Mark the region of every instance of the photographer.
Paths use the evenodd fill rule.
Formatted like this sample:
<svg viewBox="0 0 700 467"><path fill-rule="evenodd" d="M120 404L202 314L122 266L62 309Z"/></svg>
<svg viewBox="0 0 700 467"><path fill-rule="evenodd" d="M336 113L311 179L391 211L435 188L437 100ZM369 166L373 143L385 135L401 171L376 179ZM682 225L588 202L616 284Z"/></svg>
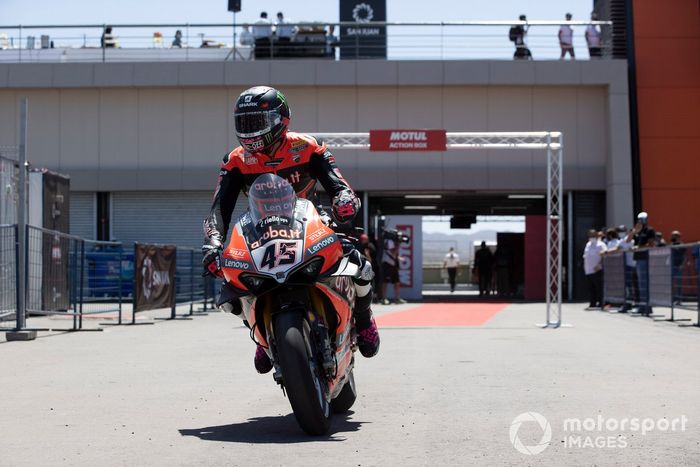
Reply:
<svg viewBox="0 0 700 467"><path fill-rule="evenodd" d="M399 262L401 258L399 255L399 242L409 242L408 237L400 234L395 230L387 230L383 232L383 243L382 266L383 276L384 280L382 286L382 295L383 299L382 303L386 305L390 303L387 297L387 285L391 283L394 287L394 303L399 304L406 303L406 301L400 298L400 290L401 286L399 276Z"/></svg>

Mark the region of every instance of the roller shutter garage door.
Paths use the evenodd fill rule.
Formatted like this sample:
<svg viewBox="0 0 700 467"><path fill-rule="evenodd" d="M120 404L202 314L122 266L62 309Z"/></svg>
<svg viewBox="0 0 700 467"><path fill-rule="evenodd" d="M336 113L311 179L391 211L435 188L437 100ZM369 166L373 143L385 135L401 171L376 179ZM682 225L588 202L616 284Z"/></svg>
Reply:
<svg viewBox="0 0 700 467"><path fill-rule="evenodd" d="M88 239L96 239L96 194L93 192L70 192L70 210L69 217L70 225L70 234L82 237Z"/></svg>
<svg viewBox="0 0 700 467"><path fill-rule="evenodd" d="M208 215L212 201L213 192L207 191L175 192L112 192L112 232L113 238L126 244L134 242L170 244L200 248L203 240L203 220ZM241 195L234 212L234 219L247 208L247 198Z"/></svg>

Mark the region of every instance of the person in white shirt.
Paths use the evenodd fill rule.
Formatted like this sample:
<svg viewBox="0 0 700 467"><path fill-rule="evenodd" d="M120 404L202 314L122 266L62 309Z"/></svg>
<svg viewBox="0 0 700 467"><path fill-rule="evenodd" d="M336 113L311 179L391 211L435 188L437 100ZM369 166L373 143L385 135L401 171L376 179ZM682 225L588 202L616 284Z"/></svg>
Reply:
<svg viewBox="0 0 700 467"><path fill-rule="evenodd" d="M260 19L255 23L253 27L252 34L255 39L267 38L269 39L272 35L272 25L268 18L268 14L264 11L260 13Z"/></svg>
<svg viewBox="0 0 700 467"><path fill-rule="evenodd" d="M456 285L456 280L457 270L459 266L459 255L455 252L453 247L450 247L449 252L445 256L443 263L443 268L447 270L449 281L451 294L455 291Z"/></svg>
<svg viewBox="0 0 700 467"><path fill-rule="evenodd" d="M589 24L586 29L585 33L585 37L589 52L590 59L594 59L601 58L602 54L601 43L601 32L598 26L596 25ZM598 18L596 13L591 13L591 21L597 21Z"/></svg>
<svg viewBox="0 0 700 467"><path fill-rule="evenodd" d="M288 19L286 21L282 12L278 12L277 15L276 29L278 56L283 56L283 57L292 55L292 45L291 41L296 29L293 25L290 25Z"/></svg>
<svg viewBox="0 0 700 467"><path fill-rule="evenodd" d="M272 54L272 25L267 16L267 12L261 12L259 20L253 25L252 34L255 40L255 51L254 55L256 59L261 58L270 58Z"/></svg>
<svg viewBox="0 0 700 467"><path fill-rule="evenodd" d="M605 241L607 249L610 250L616 249L620 241L619 235L617 229L611 228L606 230L606 239Z"/></svg>
<svg viewBox="0 0 700 467"><path fill-rule="evenodd" d="M565 24L560 27L558 35L561 51L560 59L564 59L567 52L571 55L571 59L575 59L573 44L573 29L569 24ZM566 21L571 21L572 17L570 13L565 14Z"/></svg>
<svg viewBox="0 0 700 467"><path fill-rule="evenodd" d="M239 41L241 46L250 46L254 44L255 40L254 36L253 35L250 30L249 26L245 25L247 26L243 26Z"/></svg>
<svg viewBox="0 0 700 467"><path fill-rule="evenodd" d="M607 248L595 230L592 229L587 232L589 240L585 246L583 256L584 270L589 286L589 309L600 307L602 308L603 302L602 273L602 254L606 252Z"/></svg>
<svg viewBox="0 0 700 467"><path fill-rule="evenodd" d="M243 51L238 51L240 58L244 60L251 60L253 59L255 40L249 26L245 25L242 30L239 36L239 43Z"/></svg>
<svg viewBox="0 0 700 467"><path fill-rule="evenodd" d="M284 38L291 39L295 32L296 26L290 25L290 21L284 18L283 12L278 12L277 15L276 29L276 33L278 38Z"/></svg>

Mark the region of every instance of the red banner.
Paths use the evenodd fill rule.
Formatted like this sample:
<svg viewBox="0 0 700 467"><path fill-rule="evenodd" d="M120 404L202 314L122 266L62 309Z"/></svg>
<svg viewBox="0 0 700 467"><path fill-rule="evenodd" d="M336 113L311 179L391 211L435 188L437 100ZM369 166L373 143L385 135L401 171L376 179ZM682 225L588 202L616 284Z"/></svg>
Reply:
<svg viewBox="0 0 700 467"><path fill-rule="evenodd" d="M370 151L446 151L446 131L441 129L398 129L396 130L370 130L369 137Z"/></svg>

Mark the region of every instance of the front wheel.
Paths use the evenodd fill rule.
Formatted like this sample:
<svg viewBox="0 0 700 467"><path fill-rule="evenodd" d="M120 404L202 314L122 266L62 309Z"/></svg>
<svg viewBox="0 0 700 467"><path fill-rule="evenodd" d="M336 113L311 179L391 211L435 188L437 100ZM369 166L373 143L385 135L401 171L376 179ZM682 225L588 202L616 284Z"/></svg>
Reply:
<svg viewBox="0 0 700 467"><path fill-rule="evenodd" d="M303 430L311 435L323 435L329 430L331 412L329 403L325 394L325 382L320 379L315 361L314 345L309 325L302 312L291 311L278 315L275 320L274 327L277 354L282 373L285 388L296 419Z"/></svg>

